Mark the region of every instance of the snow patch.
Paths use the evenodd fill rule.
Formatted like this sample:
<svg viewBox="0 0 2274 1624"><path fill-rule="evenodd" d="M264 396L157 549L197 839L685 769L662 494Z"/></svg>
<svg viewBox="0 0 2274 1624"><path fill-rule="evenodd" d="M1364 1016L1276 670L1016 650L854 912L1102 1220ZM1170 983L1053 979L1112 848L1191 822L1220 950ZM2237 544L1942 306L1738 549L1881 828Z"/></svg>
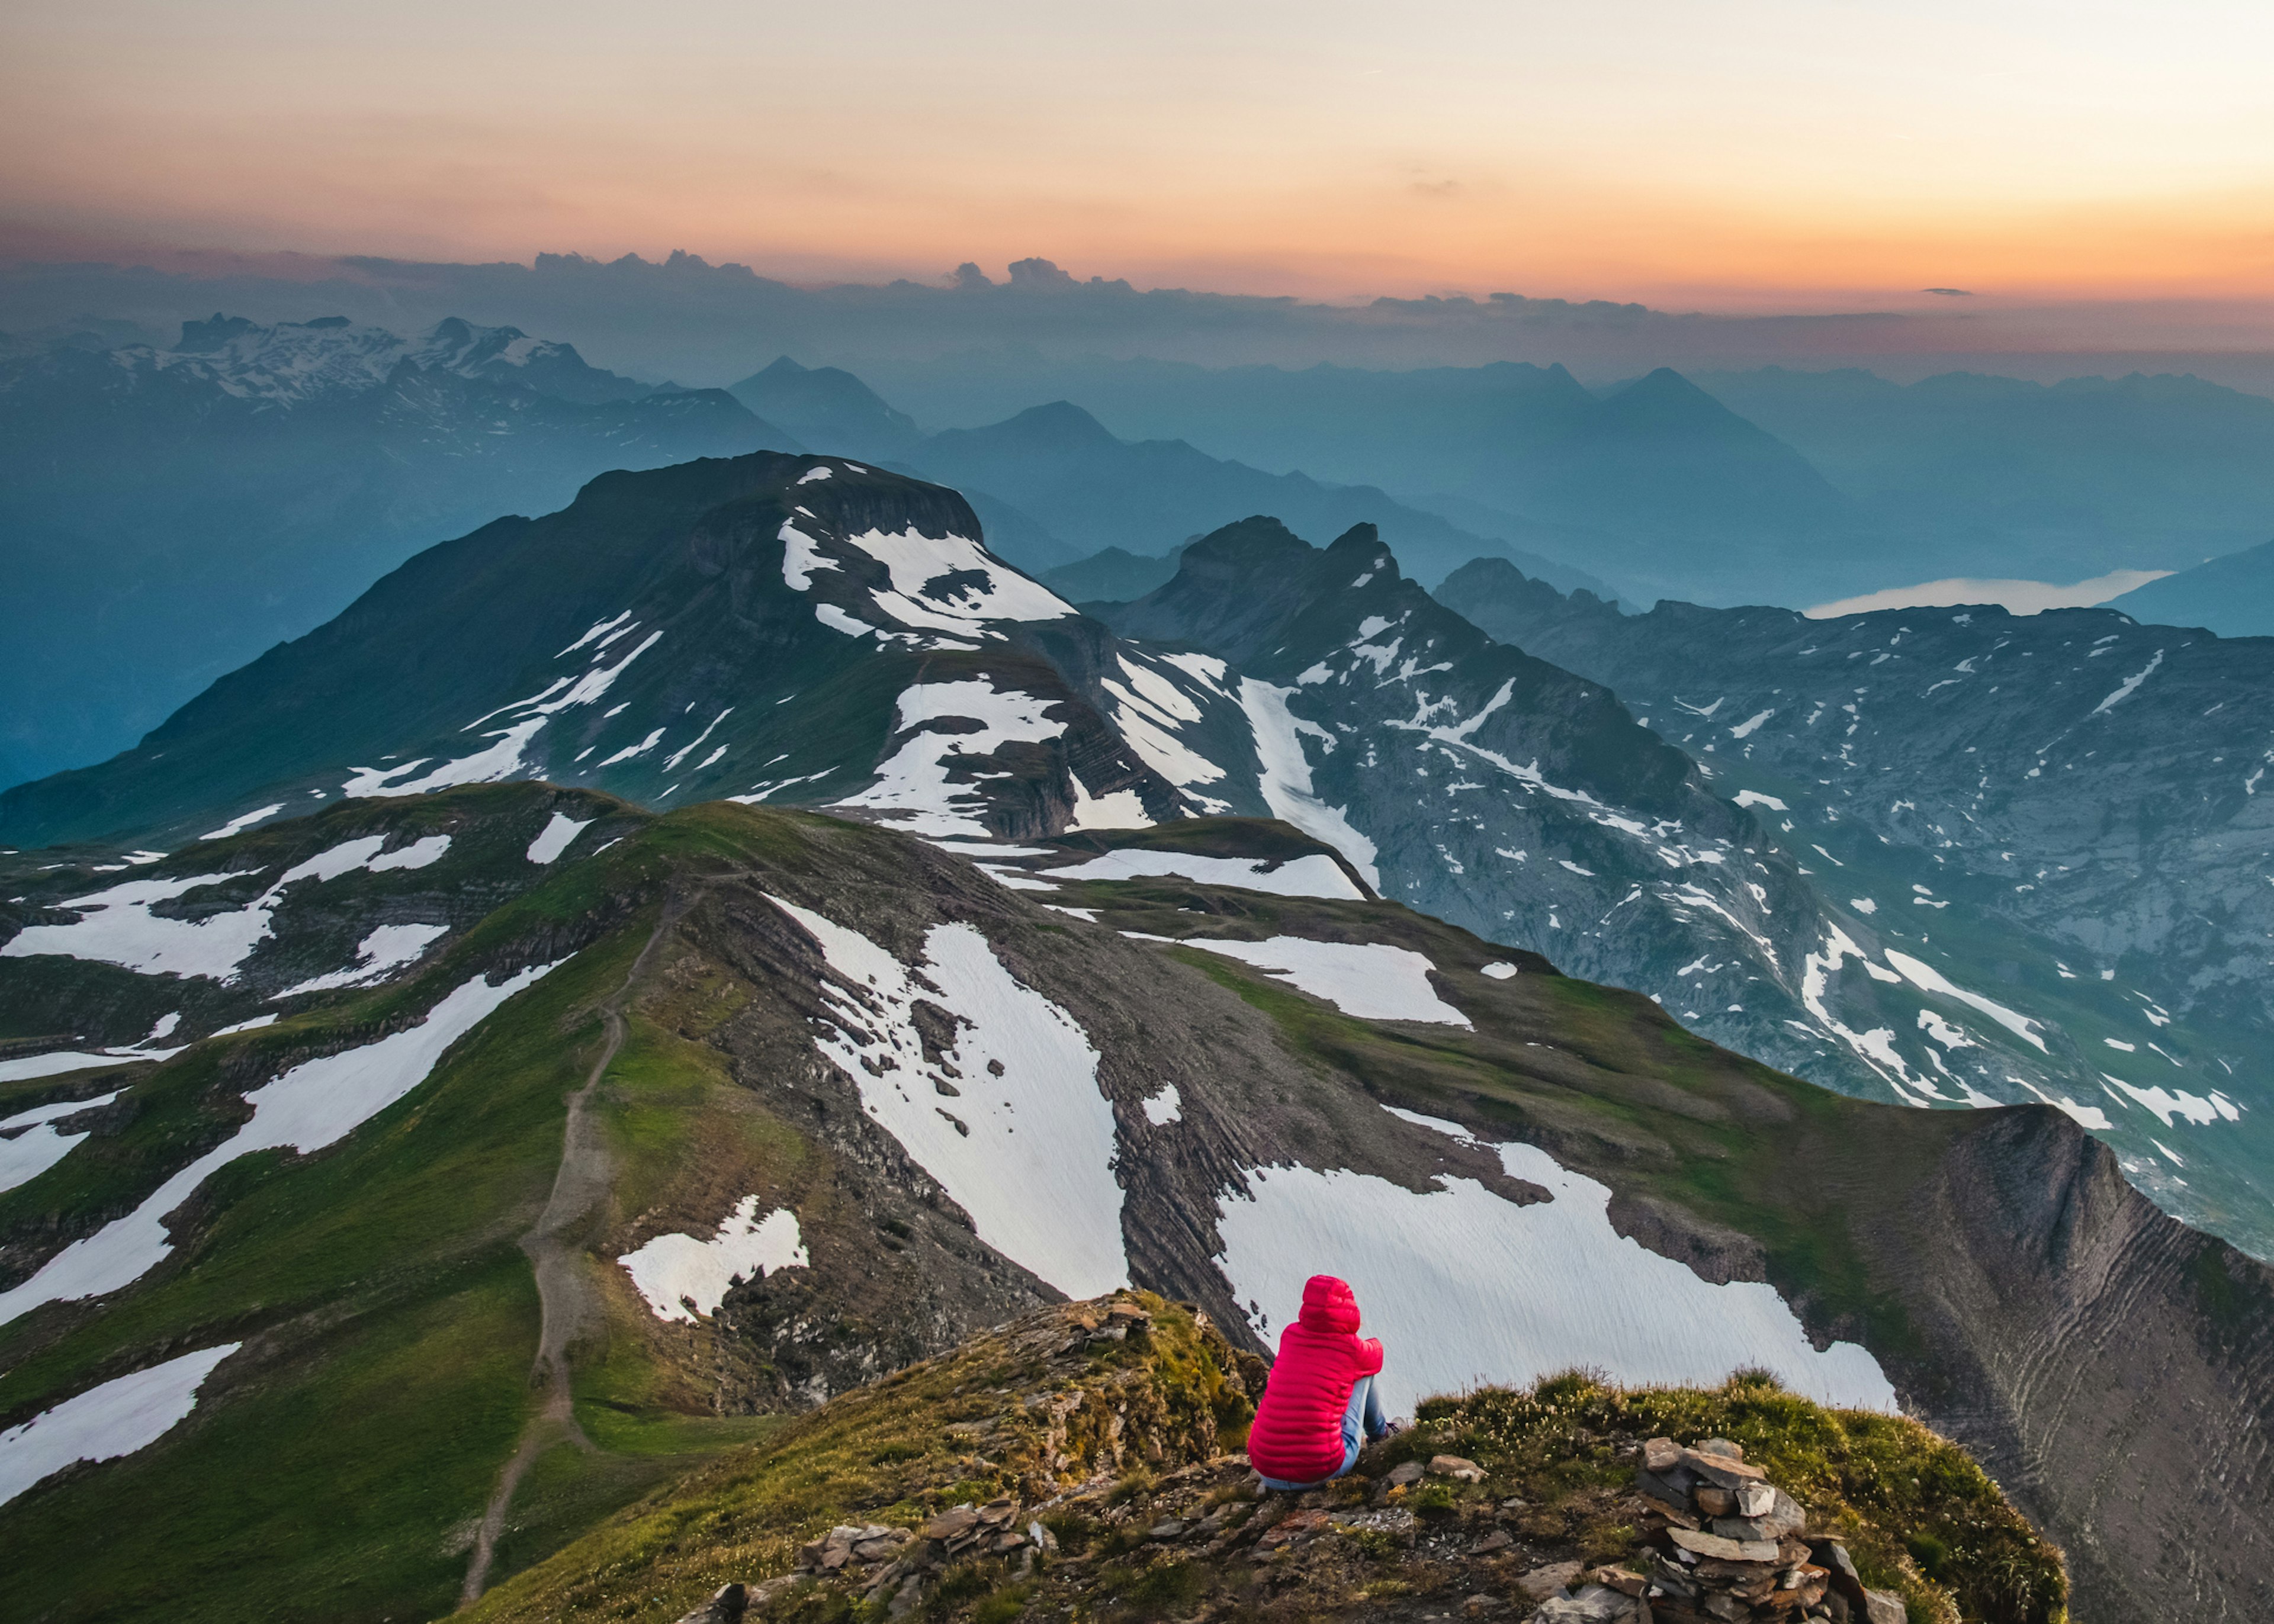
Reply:
<svg viewBox="0 0 2274 1624"><path fill-rule="evenodd" d="M133 1454L155 1441L192 1412L200 1389L216 1366L243 1345L230 1342L192 1352L93 1387L0 1433L0 1505L8 1502L57 1471L79 1462L102 1462Z"/></svg>
<svg viewBox="0 0 2274 1624"><path fill-rule="evenodd" d="M1437 1190L1418 1192L1357 1171L1273 1166L1248 1171L1246 1190L1219 1196L1220 1267L1267 1343L1295 1317L1304 1279L1321 1269L1347 1278L1373 1324L1391 1333L1389 1358L1382 1380L1388 1408L1408 1411L1419 1396L1489 1384L1517 1385L1576 1365L1600 1367L1622 1384L1713 1386L1739 1366L1769 1367L1793 1390L1829 1404L1894 1411L1893 1387L1865 1349L1842 1342L1820 1353L1774 1288L1757 1282L1710 1285L1686 1267L1616 1235L1608 1217L1608 1187L1564 1169L1535 1147L1503 1144L1497 1151L1508 1174L1548 1189L1554 1199L1520 1207L1470 1179L1439 1177Z"/></svg>
<svg viewBox="0 0 2274 1624"><path fill-rule="evenodd" d="M2196 1125L2209 1125L2220 1120L2223 1115L2233 1121L2232 1112L2222 1113L2218 1103L2184 1090L2167 1090L2160 1086L2143 1089L2104 1072L2110 1082L2169 1128L2176 1116Z"/></svg>
<svg viewBox="0 0 2274 1624"><path fill-rule="evenodd" d="M919 683L904 689L897 698L897 731L907 733L937 719L973 720L982 725L975 733L915 732L877 770L877 782L840 803L896 814L900 825L921 835L986 837L989 832L980 819L986 803L968 779L981 776L977 762L1012 742L1043 742L1061 736L1065 726L1046 715L1057 702L1015 690L998 691L986 678L938 683ZM965 782L951 781L953 774L968 775Z"/></svg>
<svg viewBox="0 0 2274 1624"><path fill-rule="evenodd" d="M1890 948L1883 951L1887 962L1919 989L1949 997L1979 1011L2044 1053L2048 1048L2037 1031L2038 1023L1992 1000L1957 987L1925 963Z"/></svg>
<svg viewBox="0 0 2274 1624"><path fill-rule="evenodd" d="M1183 938L1183 944L1239 959L1358 1018L1374 1020L1407 1020L1472 1026L1467 1016L1439 998L1430 982L1431 960L1419 952L1389 944L1327 943L1280 935L1258 943L1199 937Z"/></svg>
<svg viewBox="0 0 2274 1624"><path fill-rule="evenodd" d="M2097 716L2106 712L2128 697L2159 667L2164 657L2164 650L2157 650L2150 661L2140 672L2124 680L2119 687L2098 703L2090 715Z"/></svg>
<svg viewBox="0 0 2274 1624"><path fill-rule="evenodd" d="M597 819L576 820L557 810L553 814L545 828L530 844L525 853L528 861L542 866L551 864L561 856L581 831Z"/></svg>
<svg viewBox="0 0 2274 1624"><path fill-rule="evenodd" d="M418 961L435 940L447 934L449 927L440 923L410 923L378 926L359 944L357 961L347 968L299 982L271 996L274 1002L312 992L367 985L384 979L394 970Z"/></svg>
<svg viewBox="0 0 2274 1624"><path fill-rule="evenodd" d="M1271 867L1269 860L1220 858L1169 851L1122 849L1079 864L1047 870L1051 880L1119 881L1172 876L1207 884L1237 888L1275 895L1363 901L1363 895L1339 864L1324 853L1312 853Z"/></svg>
<svg viewBox="0 0 2274 1624"><path fill-rule="evenodd" d="M118 1097L119 1090L89 1099L56 1102L27 1110L0 1121L0 1192L26 1184L60 1161L89 1136L87 1132L64 1132L54 1125L57 1121L105 1106Z"/></svg>
<svg viewBox="0 0 2274 1624"><path fill-rule="evenodd" d="M1156 1128L1180 1121L1180 1093L1173 1083L1165 1085L1160 1093L1142 1101L1141 1108L1148 1123Z"/></svg>
<svg viewBox="0 0 2274 1624"><path fill-rule="evenodd" d="M759 1198L754 1194L743 1198L707 1239L683 1233L663 1233L617 1260L658 1318L690 1323L714 1314L730 1287L754 1274L762 1277L782 1268L810 1267L794 1211L780 1207L760 1218L757 1212Z"/></svg>
<svg viewBox="0 0 2274 1624"><path fill-rule="evenodd" d="M1125 1283L1129 1274L1121 1229L1123 1192L1115 1177L1116 1127L1112 1107L1097 1087L1098 1053L1073 1017L1009 974L977 928L962 921L932 926L915 972L864 936L779 898L769 898L811 934L838 980L819 983L830 1012L813 1034L817 1049L855 1085L865 1109L968 1212L980 1238L1072 1297L1096 1296ZM959 1023L947 1058L958 1078L926 1059L911 1008L920 997L942 1007Z"/></svg>

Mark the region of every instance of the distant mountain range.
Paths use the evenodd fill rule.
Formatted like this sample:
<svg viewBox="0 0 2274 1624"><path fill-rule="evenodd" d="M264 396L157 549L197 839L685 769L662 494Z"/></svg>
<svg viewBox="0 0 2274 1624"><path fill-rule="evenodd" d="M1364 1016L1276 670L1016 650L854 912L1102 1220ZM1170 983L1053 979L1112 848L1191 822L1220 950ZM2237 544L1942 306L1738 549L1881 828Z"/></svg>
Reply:
<svg viewBox="0 0 2274 1624"><path fill-rule="evenodd" d="M2150 583L2108 602L2107 605L2144 622L2185 627L2202 627L2225 638L2274 636L2274 542L2263 542Z"/></svg>
<svg viewBox="0 0 2274 1624"><path fill-rule="evenodd" d="M1465 530L1435 513L1396 502L1372 486L1325 485L1299 471L1276 475L1200 452L1180 440L1129 443L1112 435L1089 413L1065 400L1033 406L983 428L947 430L928 436L852 373L835 368L806 369L786 357L731 388L730 393L809 445L828 445L958 488L986 523L991 546L1008 561L1039 575L1106 552L1163 560L1185 543L1239 519L1268 513L1313 534L1337 535L1356 523L1373 523L1416 576L1432 583L1473 557L1503 555L1539 577L1614 598L1615 590L1590 573ZM1118 590L1143 579L1148 590L1173 572L1163 568L1110 577Z"/></svg>
<svg viewBox="0 0 2274 1624"><path fill-rule="evenodd" d="M1556 367L1513 363L1391 372L1343 366L1221 368L1152 359L1055 359L1007 353L876 364L870 376L912 412L933 421L974 422L1054 395L1079 402L1123 438L1185 440L1212 455L1339 483L1372 485L1465 528L1614 580L1644 604L1659 595L1719 605L1767 602L1797 607L1941 577L2017 577L2070 583L2126 568L2184 569L2274 535L2274 402L2189 377L2081 378L2053 386L1959 373L1904 387L1855 370L1658 372L1596 389Z"/></svg>
<svg viewBox="0 0 2274 1624"><path fill-rule="evenodd" d="M501 513L551 511L597 472L795 443L721 392L654 388L587 365L571 347L451 320L415 339L335 318L266 327L220 316L188 324L175 348L64 341L0 362L0 535L10 558L11 587L0 615L0 783L98 758L124 747L207 683L280 639L321 621L410 553Z"/></svg>
<svg viewBox="0 0 2274 1624"><path fill-rule="evenodd" d="M2074 582L2124 568L2181 570L2274 536L2274 401L2187 376L2075 378L2051 386L1977 373L1949 373L1904 387L1855 369L1813 372L1773 369L1701 374L1698 382L1722 402L1795 447L1903 548L1919 579L1989 575ZM2274 620L2252 629L2274 632Z"/></svg>
<svg viewBox="0 0 2274 1624"><path fill-rule="evenodd" d="M1425 584L1478 556L1502 556L1535 579L1642 606L1656 598L1803 605L1943 574L2022 574L2063 580L2111 566L2185 566L2265 536L2268 402L2184 379L2039 387L1979 378L1897 388L1864 374L1717 373L1713 383L1746 414L1664 368L1609 391L1586 389L1562 368L1510 364L1400 372L967 357L960 372L887 365L931 410L1009 399L1019 408L983 427L931 433L851 372L780 359L724 393L646 384L589 366L570 346L451 320L413 339L337 318L266 327L219 316L189 323L172 347L128 342L125 324L90 320L0 347L0 527L19 565L20 620L0 623L0 783L102 756L267 643L314 625L410 550L504 511L550 511L594 473L767 447L818 445L960 487L1005 559L1043 573L1112 551L1154 560L1228 522L1271 513L1318 537L1370 522ZM2274 632L2221 575L2193 611L2168 587L2142 608L2238 632ZM1109 565L1107 575L1067 577L1075 596L1150 590L1163 573Z"/></svg>
<svg viewBox="0 0 2274 1624"><path fill-rule="evenodd" d="M1996 607L1885 611L1811 621L1782 609L1717 610L1664 602L1645 616L1623 616L1485 560L1453 575L1439 590L1491 635L1615 688L1630 711L1711 771L1716 790L1750 805L1828 903L1846 946L1827 938L1811 962L1820 987L1853 1001L1834 1029L1835 1044L1905 1095L2007 1100L2017 1086L2067 1109L2120 1149L2131 1178L2176 1213L2274 1253L2274 1104L2264 1059L2274 1039L2274 731L2254 696L2274 689L2274 639L2228 640L2092 608L2014 617ZM1725 974L1700 966L1700 1005Z"/></svg>

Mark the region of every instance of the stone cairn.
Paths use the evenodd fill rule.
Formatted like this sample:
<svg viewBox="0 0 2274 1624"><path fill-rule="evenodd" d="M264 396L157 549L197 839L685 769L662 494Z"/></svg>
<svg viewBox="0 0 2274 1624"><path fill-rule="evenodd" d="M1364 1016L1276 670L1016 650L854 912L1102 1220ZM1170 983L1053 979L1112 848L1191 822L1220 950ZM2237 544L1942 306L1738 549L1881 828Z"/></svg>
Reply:
<svg viewBox="0 0 2274 1624"><path fill-rule="evenodd" d="M1645 1601L1653 1624L1796 1624L1798 1620L1830 1620L1834 1624L1904 1624L1907 1612L1899 1595L1864 1589L1847 1550L1836 1538L1806 1537L1807 1511L1744 1459L1739 1445L1714 1438L1688 1447L1660 1437L1645 1442L1635 1486L1649 1510L1639 1525L1647 1548L1631 1568L1600 1569L1590 1577L1597 1586Z"/></svg>

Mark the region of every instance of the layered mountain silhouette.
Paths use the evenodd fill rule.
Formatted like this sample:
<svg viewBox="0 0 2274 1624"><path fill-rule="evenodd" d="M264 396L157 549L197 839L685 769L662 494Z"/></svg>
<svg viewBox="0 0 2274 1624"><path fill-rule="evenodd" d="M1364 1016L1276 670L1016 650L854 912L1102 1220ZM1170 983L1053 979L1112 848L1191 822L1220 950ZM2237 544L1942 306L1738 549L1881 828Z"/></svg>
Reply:
<svg viewBox="0 0 2274 1624"><path fill-rule="evenodd" d="M2110 601L2106 606L2141 621L2206 628L2224 638L2274 636L2274 541L2214 558L2144 585Z"/></svg>
<svg viewBox="0 0 2274 1624"><path fill-rule="evenodd" d="M1411 568L1432 581L1473 556L1502 553L1540 578L1612 596L1614 590L1585 570L1497 542L1492 528L1472 534L1437 514L1392 500L1377 489L1323 485L1299 471L1280 475L1199 452L1181 440L1131 443L1116 437L1091 414L1065 399L1028 408L988 426L922 435L913 422L850 372L835 368L808 369L785 356L731 389L737 398L809 444L828 444L958 487L986 523L992 549L1008 560L1035 574L1072 567L1074 560L1101 553L1162 559L1193 538L1253 513L1271 512L1313 533L1337 534L1357 523L1375 523ZM1134 597L1167 577L1156 566L1157 578L1121 596ZM1142 576L1111 575L1116 589Z"/></svg>
<svg viewBox="0 0 2274 1624"><path fill-rule="evenodd" d="M1974 373L1950 373L1901 386L1855 368L1814 372L1771 368L1700 377L1713 395L1795 447L1902 545L1912 582L1953 576L2002 576L2072 582L2120 568L2183 569L2263 541L2274 523L2274 402L2188 376L2081 377L2050 385ZM1764 591L1764 601L1796 602Z"/></svg>
<svg viewBox="0 0 2274 1624"><path fill-rule="evenodd" d="M20 778L117 751L212 680L277 641L327 619L409 553L502 513L550 511L597 472L795 443L719 391L661 392L586 365L570 347L452 320L414 340L336 318L266 327L222 317L188 324L177 348L61 346L0 363L0 523L14 574L0 622L0 765Z"/></svg>

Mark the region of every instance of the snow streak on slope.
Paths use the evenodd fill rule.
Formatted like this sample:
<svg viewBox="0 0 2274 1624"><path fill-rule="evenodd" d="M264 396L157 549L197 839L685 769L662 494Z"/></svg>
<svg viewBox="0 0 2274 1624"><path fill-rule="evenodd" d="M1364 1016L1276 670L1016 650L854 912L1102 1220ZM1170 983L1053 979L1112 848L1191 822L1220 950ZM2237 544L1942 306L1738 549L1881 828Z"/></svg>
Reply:
<svg viewBox="0 0 2274 1624"><path fill-rule="evenodd" d="M657 1317L691 1323L715 1313L730 1287L747 1278L764 1275L783 1268L810 1267L794 1211L779 1207L761 1218L757 1214L758 1196L744 1197L708 1239L677 1232L660 1235L617 1259Z"/></svg>
<svg viewBox="0 0 2274 1624"><path fill-rule="evenodd" d="M312 992L374 984L385 979L393 972L418 961L434 941L448 933L448 926L437 923L411 923L377 926L359 944L357 961L346 968L304 981L272 996L272 1002Z"/></svg>
<svg viewBox="0 0 2274 1624"><path fill-rule="evenodd" d="M230 1342L185 1354L155 1366L102 1383L0 1434L0 1504L6 1503L54 1473L79 1461L102 1462L133 1453L153 1443L192 1412L200 1388L215 1368L243 1344Z"/></svg>
<svg viewBox="0 0 2274 1624"><path fill-rule="evenodd" d="M1222 814L1230 812L1231 803L1199 793L1195 786L1225 779L1226 769L1195 751L1177 736L1183 729L1203 722L1203 711L1176 681L1125 651L1116 657L1123 676L1102 676L1101 687L1114 702L1111 718L1132 748L1145 763L1186 793L1205 813ZM1201 687L1228 699L1216 681L1201 678ZM1171 666L1190 680L1195 674L1183 666Z"/></svg>
<svg viewBox="0 0 2274 1624"><path fill-rule="evenodd" d="M839 980L820 982L835 1025L816 1032L816 1047L854 1082L869 1113L969 1214L980 1239L1073 1297L1096 1296L1126 1282L1127 1267L1121 1230L1122 1192L1114 1176L1115 1116L1097 1084L1097 1053L1071 1016L1009 974L976 928L960 921L930 928L922 964L910 967L862 935L791 903L771 899L812 936ZM956 1041L937 1062L927 1059L912 1009L920 1001L934 1004L953 1022Z"/></svg>
<svg viewBox="0 0 2274 1624"><path fill-rule="evenodd" d="M19 1081L102 1066L122 1064L122 1056L103 1052L90 1053L78 1050L55 1050L0 1062L0 1082ZM127 1059L148 1057L129 1055Z"/></svg>
<svg viewBox="0 0 2274 1624"><path fill-rule="evenodd" d="M215 1170L243 1155L282 1147L306 1154L328 1146L423 1083L450 1046L516 993L556 967L555 964L527 967L493 987L478 974L441 998L420 1024L363 1047L304 1063L244 1097L255 1113L231 1138L179 1170L130 1214L64 1248L32 1278L0 1295L0 1326L48 1302L87 1298L120 1289L166 1259L173 1248L164 1222Z"/></svg>
<svg viewBox="0 0 2274 1624"><path fill-rule="evenodd" d="M1410 1020L1472 1026L1467 1016L1439 998L1429 981L1432 963L1419 952L1387 944L1335 944L1280 935L1259 943L1188 936L1180 944L1240 959L1335 1005L1349 1015L1369 1020Z"/></svg>
<svg viewBox="0 0 2274 1624"><path fill-rule="evenodd" d="M1363 901L1363 894L1333 858L1315 853L1272 866L1270 860L1221 858L1169 851L1124 849L1079 864L1037 871L1052 880L1123 880L1173 876L1209 885L1232 887L1275 895Z"/></svg>
<svg viewBox="0 0 2274 1624"><path fill-rule="evenodd" d="M1301 738L1306 733L1318 738L1329 752L1335 745L1327 730L1291 716L1286 702L1294 690L1246 678L1241 680L1239 697L1254 733L1261 771L1259 789L1271 813L1337 850L1363 875L1371 888L1381 890L1375 844L1352 826L1344 809L1328 805L1313 793L1311 771Z"/></svg>
<svg viewBox="0 0 2274 1624"><path fill-rule="evenodd" d="M657 629L612 664L606 663L612 644L638 626L635 620L600 637L591 647L590 666L577 677L560 677L535 694L509 703L469 723L463 731L470 732L495 718L519 715L506 726L482 735L495 741L486 749L440 763L416 778L408 777L432 759L422 757L390 767L358 767L342 786L343 793L351 798L421 794L456 786L501 781L524 775L528 748L553 717L569 708L591 704L603 697L629 667L659 642L664 634ZM564 658L585 646L582 638L556 658ZM587 639L612 622L603 622L586 634Z"/></svg>
<svg viewBox="0 0 2274 1624"><path fill-rule="evenodd" d="M104 1106L118 1097L115 1092L90 1099L55 1103L19 1113L0 1123L0 1192L23 1184L56 1163L89 1136L87 1132L65 1132L55 1126L57 1120Z"/></svg>
<svg viewBox="0 0 2274 1624"><path fill-rule="evenodd" d="M1520 1207L1468 1178L1439 1177L1437 1191L1418 1193L1370 1175L1296 1166L1252 1169L1246 1195L1229 1190L1219 1199L1220 1267L1267 1343L1295 1316L1304 1279L1323 1269L1349 1280L1373 1329L1386 1335L1385 1404L1407 1411L1419 1396L1487 1383L1519 1385L1576 1365L1602 1369L1617 1383L1713 1386L1739 1366L1766 1366L1794 1390L1829 1404L1894 1410L1893 1387L1868 1350L1843 1342L1818 1353L1788 1306L1766 1283L1709 1284L1685 1267L1618 1236L1608 1218L1608 1187L1560 1167L1542 1150L1507 1144L1497 1148L1508 1174L1549 1189L1554 1199Z"/></svg>
<svg viewBox="0 0 2274 1624"><path fill-rule="evenodd" d="M537 865L548 865L557 860L582 831L595 819L576 820L561 812L553 812L543 831L534 838L526 851L527 861Z"/></svg>

